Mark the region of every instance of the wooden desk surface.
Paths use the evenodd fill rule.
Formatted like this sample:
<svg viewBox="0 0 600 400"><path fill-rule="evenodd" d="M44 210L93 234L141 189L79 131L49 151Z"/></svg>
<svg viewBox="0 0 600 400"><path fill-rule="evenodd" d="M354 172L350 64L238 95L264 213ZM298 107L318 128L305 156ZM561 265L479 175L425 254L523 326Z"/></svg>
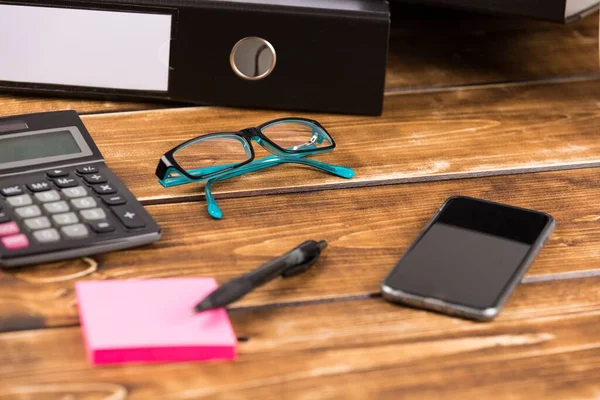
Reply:
<svg viewBox="0 0 600 400"><path fill-rule="evenodd" d="M76 108L111 166L140 199L163 228L164 239L152 246L94 257L99 267L93 268L83 259L0 273L0 399L364 399L368 398L397 399L599 399L600 395L600 88L597 14L568 25L457 14L443 20L442 14L396 13L383 117L366 117L131 103L0 96L0 115ZM291 280L276 280L233 306L230 313L240 344L236 363L195 363L93 368L86 362L72 287L77 279L119 279L194 276L213 276L222 282L254 267L308 238L326 238L331 244L316 268ZM444 199L459 193L546 211L557 218L557 229L500 316L493 323L475 323L388 304L379 297L379 283ZM356 168L356 178L343 180L296 166L283 166L218 184L215 189L226 218L219 222L209 218L200 186L191 185L165 190L158 185L153 174L159 156L178 143L205 132L240 128L290 114L317 118L332 132L339 147L320 160Z"/></svg>

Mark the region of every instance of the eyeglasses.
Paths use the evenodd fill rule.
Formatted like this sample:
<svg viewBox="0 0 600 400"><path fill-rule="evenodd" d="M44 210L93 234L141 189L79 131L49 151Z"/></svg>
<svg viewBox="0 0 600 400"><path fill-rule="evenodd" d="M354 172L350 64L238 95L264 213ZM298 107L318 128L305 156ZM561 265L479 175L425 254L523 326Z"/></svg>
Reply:
<svg viewBox="0 0 600 400"><path fill-rule="evenodd" d="M355 175L352 169L303 158L307 156L333 151L336 147L334 140L321 124L313 120L301 118L283 118L268 122L255 128L249 128L236 132L213 133L200 136L183 143L161 156L156 172L160 184L165 188L195 182L206 181L205 192L209 213L213 218L220 219L223 215L212 194L211 187L216 182L233 178L249 172L257 171L274 166L286 163L300 164L312 167L326 173L349 179ZM273 154L256 160L252 140Z"/></svg>

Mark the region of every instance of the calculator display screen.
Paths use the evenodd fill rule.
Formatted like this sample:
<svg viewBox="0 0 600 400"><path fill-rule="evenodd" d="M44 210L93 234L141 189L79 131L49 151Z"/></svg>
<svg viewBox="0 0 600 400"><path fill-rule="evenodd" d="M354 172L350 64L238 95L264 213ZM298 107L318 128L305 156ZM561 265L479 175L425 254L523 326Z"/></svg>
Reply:
<svg viewBox="0 0 600 400"><path fill-rule="evenodd" d="M91 150L76 127L70 127L66 128L59 128L47 130L5 135L0 135L0 169L5 169L65 160L86 156L91 154Z"/></svg>
<svg viewBox="0 0 600 400"><path fill-rule="evenodd" d="M18 161L77 153L82 152L72 135L69 131L59 131L41 135L34 135L9 138L1 141L0 152L0 163L6 163Z"/></svg>

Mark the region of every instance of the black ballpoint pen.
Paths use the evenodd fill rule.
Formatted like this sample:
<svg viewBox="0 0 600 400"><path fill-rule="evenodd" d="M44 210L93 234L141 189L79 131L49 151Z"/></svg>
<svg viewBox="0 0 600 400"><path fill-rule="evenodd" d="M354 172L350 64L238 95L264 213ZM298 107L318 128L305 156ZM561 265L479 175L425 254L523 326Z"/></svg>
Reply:
<svg viewBox="0 0 600 400"><path fill-rule="evenodd" d="M327 245L327 241L314 241L310 240L303 243L289 252L240 277L234 279L222 285L210 294L203 300L194 307L194 312L200 312L217 308L223 307L238 300L251 291L279 276L286 277L292 276L303 272L310 268L318 259L322 251Z"/></svg>

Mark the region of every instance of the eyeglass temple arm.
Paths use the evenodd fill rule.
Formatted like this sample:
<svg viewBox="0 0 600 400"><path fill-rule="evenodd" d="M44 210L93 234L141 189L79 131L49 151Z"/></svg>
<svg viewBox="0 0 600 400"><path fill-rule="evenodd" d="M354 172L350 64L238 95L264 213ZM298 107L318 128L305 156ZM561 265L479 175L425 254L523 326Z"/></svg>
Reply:
<svg viewBox="0 0 600 400"><path fill-rule="evenodd" d="M253 162L236 170L212 178L208 180L205 186L205 193L209 214L216 219L221 219L223 214L216 202L211 190L212 183L233 178L245 173L257 171L281 164L288 163L300 164L310 166L324 172L344 178L349 179L353 177L355 173L351 168L329 164L310 159L306 159L301 157L269 156Z"/></svg>
<svg viewBox="0 0 600 400"><path fill-rule="evenodd" d="M274 164L272 160L291 159L298 159L310 154L299 154L295 155L275 155L269 156L256 160L229 173L239 172L241 174L259 170L263 168L253 169L261 163L267 163L264 168L284 162L291 162L289 161L280 161ZM312 160L308 160L312 162L308 164L299 162L301 164L309 165L335 175L346 178L350 178L354 175L354 171L348 168L336 166ZM231 163L217 166L192 169L187 172L193 175L208 175L237 165L237 163ZM175 176L169 176L170 171L167 171L166 177L158 180L162 185L168 187L175 186L191 182L190 179L183 175ZM350 174L352 176L346 176ZM239 175L233 175L233 177Z"/></svg>
<svg viewBox="0 0 600 400"><path fill-rule="evenodd" d="M171 171L167 170L166 176L162 179L159 179L159 181L162 185L166 187L170 187L188 183L192 182L190 179L183 175L174 176L170 176ZM217 166L201 168L196 169L192 169L188 171L191 175L202 175L211 174L231 167L237 165L237 163L231 163Z"/></svg>
<svg viewBox="0 0 600 400"><path fill-rule="evenodd" d="M236 163L231 163L217 166L192 169L188 170L188 173L192 175L198 175L200 176L205 175L212 174L221 170L228 169L238 164ZM189 183L192 181L185 176L181 175L177 176L169 176L170 172L169 170L166 177L158 180L165 186L170 186L168 187ZM244 173L248 170L244 170L248 165L265 160L266 161L279 156L268 156L261 159L255 161L245 166L239 167L241 168L235 171L243 171L240 173Z"/></svg>

